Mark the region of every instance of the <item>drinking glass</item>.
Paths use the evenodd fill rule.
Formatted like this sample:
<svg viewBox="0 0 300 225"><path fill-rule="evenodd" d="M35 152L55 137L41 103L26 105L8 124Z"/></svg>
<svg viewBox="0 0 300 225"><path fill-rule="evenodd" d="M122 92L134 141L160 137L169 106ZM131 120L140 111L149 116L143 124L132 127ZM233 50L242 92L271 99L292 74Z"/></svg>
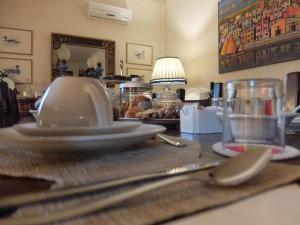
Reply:
<svg viewBox="0 0 300 225"><path fill-rule="evenodd" d="M224 149L232 148L237 151L242 151L246 148L250 148L257 145L269 145L276 146L281 148L285 146L285 137L284 133L285 129L285 121L283 115L283 81L276 79L249 79L245 80L239 80L229 81L225 84L224 91L223 131L223 135L222 140Z"/></svg>

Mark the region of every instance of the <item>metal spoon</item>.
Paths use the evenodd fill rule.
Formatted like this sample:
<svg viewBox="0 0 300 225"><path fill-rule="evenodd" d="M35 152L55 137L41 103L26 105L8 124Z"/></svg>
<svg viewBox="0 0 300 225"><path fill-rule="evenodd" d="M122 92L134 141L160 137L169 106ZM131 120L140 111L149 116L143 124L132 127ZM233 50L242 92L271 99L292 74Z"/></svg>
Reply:
<svg viewBox="0 0 300 225"><path fill-rule="evenodd" d="M272 156L272 152L271 148L265 147L258 147L257 149L253 150L246 151L246 152L228 160L221 165L217 167L217 168L210 172L210 176L213 183L222 186L235 186L247 181L256 175L260 172L267 166L270 161Z"/></svg>
<svg viewBox="0 0 300 225"><path fill-rule="evenodd" d="M175 140L173 137L166 135L162 134L158 134L155 136L160 138L169 144L170 144L177 147L183 147L187 145L187 144L182 141L177 140L179 139Z"/></svg>

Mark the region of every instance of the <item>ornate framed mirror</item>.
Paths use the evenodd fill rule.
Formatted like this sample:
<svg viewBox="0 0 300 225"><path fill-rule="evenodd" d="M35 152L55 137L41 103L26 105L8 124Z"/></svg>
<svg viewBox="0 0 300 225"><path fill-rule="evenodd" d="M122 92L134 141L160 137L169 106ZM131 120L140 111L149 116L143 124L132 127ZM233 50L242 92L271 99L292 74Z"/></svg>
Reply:
<svg viewBox="0 0 300 225"><path fill-rule="evenodd" d="M52 33L52 52L51 50L52 79L53 81L56 77L63 76L84 76L89 77L98 78L102 76L115 75L114 67L115 69L115 41L98 39L76 36L56 33Z"/></svg>

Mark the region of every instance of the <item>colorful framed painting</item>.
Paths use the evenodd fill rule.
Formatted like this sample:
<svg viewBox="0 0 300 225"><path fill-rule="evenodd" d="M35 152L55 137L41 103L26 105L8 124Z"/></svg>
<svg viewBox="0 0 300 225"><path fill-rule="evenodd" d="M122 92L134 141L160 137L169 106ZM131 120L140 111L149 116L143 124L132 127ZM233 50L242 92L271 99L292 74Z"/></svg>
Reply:
<svg viewBox="0 0 300 225"><path fill-rule="evenodd" d="M145 65L152 66L153 60L153 47L151 46L138 44L132 43L126 43L126 63L128 64L132 64Z"/></svg>
<svg viewBox="0 0 300 225"><path fill-rule="evenodd" d="M30 59L26 59L6 58L1 58L0 56L0 70L1 70L7 74L8 74L8 78L9 78L15 81L15 83L20 84L27 84L27 83L31 84L32 82L32 60Z"/></svg>
<svg viewBox="0 0 300 225"><path fill-rule="evenodd" d="M28 55L32 55L33 53L33 46L32 41L33 43L33 31L29 30L18 29L12 28L0 27L0 52L3 53L21 54Z"/></svg>
<svg viewBox="0 0 300 225"><path fill-rule="evenodd" d="M225 73L250 68L272 64L298 59L300 58L300 0L220 0L218 4L219 6L218 18L219 46L219 73Z"/></svg>
<svg viewBox="0 0 300 225"><path fill-rule="evenodd" d="M151 69L137 68L127 68L127 75L138 75L143 77L144 78L144 82L149 83L150 83L150 80L152 75L152 71Z"/></svg>

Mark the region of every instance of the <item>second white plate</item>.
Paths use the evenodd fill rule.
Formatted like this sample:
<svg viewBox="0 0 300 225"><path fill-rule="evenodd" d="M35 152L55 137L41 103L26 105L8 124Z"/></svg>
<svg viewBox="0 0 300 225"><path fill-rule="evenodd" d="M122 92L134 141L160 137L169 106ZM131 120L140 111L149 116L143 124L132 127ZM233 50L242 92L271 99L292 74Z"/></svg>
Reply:
<svg viewBox="0 0 300 225"><path fill-rule="evenodd" d="M37 127L37 123L27 123L14 125L13 128L14 129L19 132L25 135L34 136L72 136L91 135L110 134L117 133L130 132L138 128L142 123L138 122L124 122L116 121L115 123L114 121L112 126L102 127L61 127L53 128Z"/></svg>
<svg viewBox="0 0 300 225"><path fill-rule="evenodd" d="M165 127L156 125L149 125L143 124L131 132L110 134L99 135L79 136L30 136L24 135L12 128L6 128L0 129L0 142L8 147L30 151L44 153L61 153L84 152L88 152L92 151L94 152L111 151L117 149L122 149L130 146L136 144L143 142L148 139L154 136L158 133L164 132L166 129Z"/></svg>

